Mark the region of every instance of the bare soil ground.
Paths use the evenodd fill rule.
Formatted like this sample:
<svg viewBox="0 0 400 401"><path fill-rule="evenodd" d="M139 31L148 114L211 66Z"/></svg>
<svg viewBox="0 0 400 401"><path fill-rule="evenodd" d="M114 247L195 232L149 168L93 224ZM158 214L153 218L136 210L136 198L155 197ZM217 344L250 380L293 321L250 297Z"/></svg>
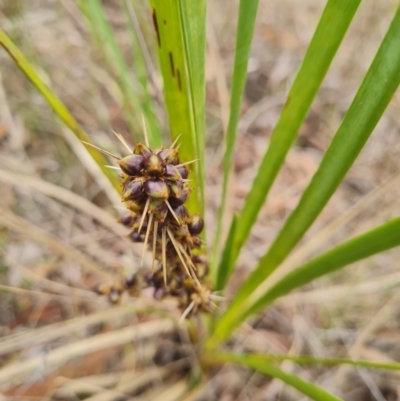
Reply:
<svg viewBox="0 0 400 401"><path fill-rule="evenodd" d="M174 331L169 315L179 318L179 312L170 301L156 302L146 290L139 299L123 299L120 305L112 306L91 291L101 281L136 269L140 250L125 239L125 229L116 222L123 209L115 198L101 190L101 177L90 174L90 161L74 149L80 146L55 117L43 99L19 72L5 52L0 52L0 390L4 400L174 400L183 395L185 400L300 400L299 396L276 381L243 369L228 367L206 374L198 390L188 390L188 371L194 379L198 361L188 339L198 334L188 330ZM349 267L280 300L238 332L232 345L235 350L373 359L379 361L400 361L399 268L400 250L396 249ZM122 111L122 94L91 40L83 16L71 0L0 0L0 26L7 31L99 146L122 151L111 133L113 129L131 138ZM228 297L263 255L310 180L341 121L385 33L397 1L363 1L306 120L252 232L227 291ZM262 157L286 95L319 18L324 0L261 0L235 156L235 177L230 188L229 211L240 210ZM282 269L286 272L318 252L400 214L400 98L397 94L339 190ZM221 145L229 104L229 85L234 47L237 1L210 0L207 65L207 237L211 240L221 181ZM301 366L285 361L283 367L343 397L347 401L400 400L400 378L397 372L381 372L344 367L332 368ZM128 34L116 0L103 1L127 60L131 60ZM139 14L145 34L152 37L151 19L144 9ZM154 93L158 113L167 128L160 90Z"/></svg>

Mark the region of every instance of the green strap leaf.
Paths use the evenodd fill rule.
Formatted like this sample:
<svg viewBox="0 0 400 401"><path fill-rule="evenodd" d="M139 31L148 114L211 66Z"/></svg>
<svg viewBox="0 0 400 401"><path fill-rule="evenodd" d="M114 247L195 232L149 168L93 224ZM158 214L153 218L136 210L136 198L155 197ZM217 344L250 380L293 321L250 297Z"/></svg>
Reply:
<svg viewBox="0 0 400 401"><path fill-rule="evenodd" d="M0 29L0 44L8 53L18 67L43 96L55 113L60 119L75 135L81 141L91 142L90 138L78 123L63 103L57 97L52 91L41 79L33 67L21 52L14 44L4 31ZM93 159L99 166L104 174L116 190L120 193L120 185L118 177L113 171L105 167L108 162L98 151L88 146L87 149Z"/></svg>
<svg viewBox="0 0 400 401"><path fill-rule="evenodd" d="M224 353L225 354L215 354L214 357L206 358L210 361L218 363L219 362L228 362L237 364L251 368L268 376L276 378L299 391L301 393L317 401L343 401L342 399L305 380L293 374L291 374L273 365L264 358L252 355L240 355Z"/></svg>
<svg viewBox="0 0 400 401"><path fill-rule="evenodd" d="M242 247L249 235L251 229L277 175L306 115L342 40L359 5L361 0L329 0L323 12L313 37L307 50L304 59L289 93L276 126L272 134L268 149L262 161L255 179L242 211L238 218L235 241L232 250L230 264L234 265ZM233 265L228 270L233 272Z"/></svg>
<svg viewBox="0 0 400 401"><path fill-rule="evenodd" d="M161 144L162 136L158 120L155 113L153 100L151 94L151 74L150 70L152 65L152 61L149 53L143 38L139 22L137 19L131 0L120 0L122 8L126 17L128 29L130 33L131 39L133 58L133 65L135 73L140 89L143 112L149 133L149 141L152 147L156 147ZM147 49L147 55L145 53Z"/></svg>
<svg viewBox="0 0 400 401"><path fill-rule="evenodd" d="M205 158L204 152L205 148L205 102L206 98L205 83L205 64L206 42L206 0L179 0L180 9L183 34L190 86L191 103L194 120L198 158L199 158L198 165L200 189L202 198L201 204L204 208L204 192L205 174L204 172ZM200 212L204 215L204 209Z"/></svg>
<svg viewBox="0 0 400 401"><path fill-rule="evenodd" d="M174 139L181 135L180 140L181 144L180 153L185 162L200 158L201 151L198 146L193 99L197 100L197 95L193 93L192 83L197 85L201 79L189 78L189 73L196 73L203 74L204 66L198 65L199 71L191 71L190 69L201 57L195 58L191 57L191 64L187 58L185 44L185 33L188 40L195 36L190 27L182 24L180 2L173 0L150 0L155 33L161 70L164 83L164 95L168 113L171 134ZM192 212L202 211L201 174L199 166L196 162L192 165L195 170L192 186L201 191L195 191L189 199L187 208ZM198 38L192 45L197 48L190 49L194 54L205 51L202 41ZM205 106L198 105L197 114L201 114L200 109ZM202 91L205 88L196 88ZM186 19L186 7L184 11Z"/></svg>
<svg viewBox="0 0 400 401"><path fill-rule="evenodd" d="M252 296L253 302L249 299L246 303L251 304L245 315L247 315L269 304L275 299L284 295L296 288L300 287L320 277L340 269L347 265L400 245L400 218L396 218L376 228L354 238L328 251L306 263L290 273L278 282L267 291L262 291L262 285L258 288Z"/></svg>
<svg viewBox="0 0 400 401"><path fill-rule="evenodd" d="M226 137L226 146L224 158L222 194L217 218L211 262L211 279L215 283L217 279L217 268L219 260L220 240L223 217L226 204L226 200L229 178L232 165L236 136L247 73L247 68L257 13L258 5L258 0L240 0L239 11L234 63L231 92L229 120Z"/></svg>
<svg viewBox="0 0 400 401"><path fill-rule="evenodd" d="M214 337L211 341L216 342L227 337L236 326L242 322L249 312L249 306L246 301L256 289L279 265L291 251L314 221L335 191L360 152L390 101L400 82L400 8L398 8L390 27L346 115L309 186L305 191L299 203L288 219L267 253L261 259L258 266L242 286L230 306L217 325Z"/></svg>
<svg viewBox="0 0 400 401"><path fill-rule="evenodd" d="M156 147L161 145L161 136L157 121L153 110L147 104L146 108L142 107L139 85L135 84L116 41L111 27L107 20L99 0L77 0L78 5L90 24L91 31L99 48L103 53L110 67L117 77L118 82L125 99L126 113L126 117L132 131L132 135L138 140L143 140L143 134L137 132L141 127L141 114L145 117L147 123L149 140L151 146Z"/></svg>
<svg viewBox="0 0 400 401"><path fill-rule="evenodd" d="M255 360L259 360L260 362L271 363L280 363L288 360L298 364L311 365L338 366L343 365L349 365L357 367L371 368L376 369L391 370L396 371L400 370L400 363L392 362L379 362L367 360L362 360L343 358L326 358L298 355L283 355L265 354L267 355L259 354L246 354L245 356L250 356ZM218 353L216 357L216 361L221 361L219 360L228 361L232 354L226 353ZM214 354L206 355L206 360L214 361ZM242 355L234 355L238 357Z"/></svg>
<svg viewBox="0 0 400 401"><path fill-rule="evenodd" d="M232 257L233 247L233 243L236 232L237 220L236 214L233 218L226 243L218 270L217 280L215 286L215 291L221 290L224 288L232 272L234 264L230 263L230 258Z"/></svg>

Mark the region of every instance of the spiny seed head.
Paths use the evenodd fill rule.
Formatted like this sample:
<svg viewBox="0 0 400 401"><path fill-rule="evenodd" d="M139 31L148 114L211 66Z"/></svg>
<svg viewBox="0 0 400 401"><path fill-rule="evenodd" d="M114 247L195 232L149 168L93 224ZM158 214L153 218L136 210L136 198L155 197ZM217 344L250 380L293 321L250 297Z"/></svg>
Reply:
<svg viewBox="0 0 400 401"><path fill-rule="evenodd" d="M137 176L141 175L141 171L143 168L144 157L142 155L138 154L131 154L119 160L118 163L120 167L124 173L129 175L130 176Z"/></svg>
<svg viewBox="0 0 400 401"><path fill-rule="evenodd" d="M157 155L154 155L154 154L144 160L144 168L147 174L151 176L160 176L164 171L164 164L161 158Z"/></svg>
<svg viewBox="0 0 400 401"><path fill-rule="evenodd" d="M168 185L163 181L159 179L150 179L145 182L144 186L144 190L150 198L158 200L167 200L169 196L170 191Z"/></svg>
<svg viewBox="0 0 400 401"><path fill-rule="evenodd" d="M191 218L191 220L188 226L191 235L199 235L202 231L204 227L204 222L199 213L195 213Z"/></svg>
<svg viewBox="0 0 400 401"><path fill-rule="evenodd" d="M182 179L181 175L180 175L179 171L174 165L170 164L166 164L165 167L164 172L164 176L167 180L175 182L177 181L181 181Z"/></svg>
<svg viewBox="0 0 400 401"><path fill-rule="evenodd" d="M145 145L141 143L138 142L135 146L134 150L133 151L134 154L139 154L146 158L150 157L153 153L151 149Z"/></svg>
<svg viewBox="0 0 400 401"><path fill-rule="evenodd" d="M177 167L177 168L182 178L183 179L187 179L189 175L190 171L186 166L181 166Z"/></svg>
<svg viewBox="0 0 400 401"><path fill-rule="evenodd" d="M129 180L123 185L122 192L122 197L123 201L133 201L140 202L144 200L145 196L143 192L143 186L142 182L133 180Z"/></svg>
<svg viewBox="0 0 400 401"><path fill-rule="evenodd" d="M179 153L178 149L165 149L158 153L158 154L165 163L175 165L179 164L178 151Z"/></svg>
<svg viewBox="0 0 400 401"><path fill-rule="evenodd" d="M155 220L159 222L164 222L168 214L168 208L165 202L166 201L162 201L151 199L149 203L148 213L153 215Z"/></svg>

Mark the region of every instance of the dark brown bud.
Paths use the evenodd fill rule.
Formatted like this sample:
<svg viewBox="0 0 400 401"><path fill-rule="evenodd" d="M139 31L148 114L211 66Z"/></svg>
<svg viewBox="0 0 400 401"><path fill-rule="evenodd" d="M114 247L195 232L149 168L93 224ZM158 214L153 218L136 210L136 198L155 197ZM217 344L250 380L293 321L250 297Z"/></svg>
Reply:
<svg viewBox="0 0 400 401"><path fill-rule="evenodd" d="M141 143L138 142L135 146L133 153L135 154L139 154L146 158L150 157L153 153L151 149L145 145Z"/></svg>
<svg viewBox="0 0 400 401"><path fill-rule="evenodd" d="M131 226L133 223L135 218L133 214L129 212L126 212L122 214L119 220L120 223L127 227Z"/></svg>
<svg viewBox="0 0 400 401"><path fill-rule="evenodd" d="M204 222L200 215L200 214L197 213L192 216L191 221L188 225L189 230L192 235L197 235L201 233L204 227Z"/></svg>
<svg viewBox="0 0 400 401"><path fill-rule="evenodd" d="M190 171L186 166L181 166L177 167L177 168L182 178L183 179L187 179L189 175Z"/></svg>
<svg viewBox="0 0 400 401"><path fill-rule="evenodd" d="M159 222L164 222L168 214L169 209L165 202L165 201L154 200L152 199L149 204L148 213L153 215L154 219Z"/></svg>
<svg viewBox="0 0 400 401"><path fill-rule="evenodd" d="M164 172L164 176L167 180L175 182L177 181L181 181L182 179L182 178L178 170L174 165L170 164L166 164L165 167Z"/></svg>
<svg viewBox="0 0 400 401"><path fill-rule="evenodd" d="M144 157L142 155L138 154L131 154L119 160L118 163L121 169L124 173L129 175L132 176L138 176L140 175L143 168Z"/></svg>
<svg viewBox="0 0 400 401"><path fill-rule="evenodd" d="M142 202L146 197L146 196L143 191L143 186L142 182L133 180L129 180L123 185L122 190L122 200L125 201L129 201Z"/></svg>
<svg viewBox="0 0 400 401"><path fill-rule="evenodd" d="M152 176L158 176L164 173L164 164L162 160L159 156L153 154L150 157L146 158L143 164L144 165L144 169L146 173Z"/></svg>
<svg viewBox="0 0 400 401"><path fill-rule="evenodd" d="M176 197L170 197L169 200L168 200L172 208L176 209L175 208L180 206L184 204L187 200L191 192L191 190L192 189L188 188L183 190L182 191L179 197L175 198Z"/></svg>
<svg viewBox="0 0 400 401"><path fill-rule="evenodd" d="M185 206L181 205L174 209L174 211L175 213L181 223L182 224L190 222L190 216L188 211ZM174 219L172 215L171 217Z"/></svg>
<svg viewBox="0 0 400 401"><path fill-rule="evenodd" d="M169 188L167 184L163 181L158 179L150 179L145 182L144 186L144 190L150 198L158 200L167 200L169 196Z"/></svg>
<svg viewBox="0 0 400 401"><path fill-rule="evenodd" d="M158 154L165 163L175 165L179 164L178 151L178 149L165 149L158 153Z"/></svg>
<svg viewBox="0 0 400 401"><path fill-rule="evenodd" d="M129 239L130 238L132 242L143 242L144 240L144 234L141 234L136 231L132 231L129 235Z"/></svg>

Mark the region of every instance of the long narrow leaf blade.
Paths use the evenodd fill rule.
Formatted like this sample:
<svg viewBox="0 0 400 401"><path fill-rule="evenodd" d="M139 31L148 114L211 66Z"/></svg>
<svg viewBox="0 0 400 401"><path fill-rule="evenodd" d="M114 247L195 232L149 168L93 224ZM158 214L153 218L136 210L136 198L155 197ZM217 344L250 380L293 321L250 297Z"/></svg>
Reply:
<svg viewBox="0 0 400 401"><path fill-rule="evenodd" d="M215 361L228 362L237 364L248 367L271 377L276 378L314 400L319 401L343 401L342 399L305 380L301 379L299 376L286 372L263 359L256 356L250 355L221 354L221 356L217 355L213 358Z"/></svg>
<svg viewBox="0 0 400 401"><path fill-rule="evenodd" d="M151 93L151 80L150 78L153 64L141 31L140 25L137 19L131 0L120 0L126 17L128 29L130 33L133 57L133 64L135 73L140 89L142 108L149 134L149 141L152 147L159 146L161 139L161 133L159 125L154 109L154 105Z"/></svg>
<svg viewBox="0 0 400 401"><path fill-rule="evenodd" d="M89 137L66 107L57 97L52 91L41 79L33 67L11 40L4 31L0 30L0 44L8 53L18 67L44 97L54 112L60 119L75 135L79 140L89 142L91 141ZM105 175L116 190L120 193L120 185L117 175L111 170L104 166L109 162L96 150L87 146L87 149L93 159L99 166Z"/></svg>
<svg viewBox="0 0 400 401"><path fill-rule="evenodd" d="M320 277L340 269L347 265L400 245L400 218L396 218L376 228L354 238L309 261L286 276L265 292L261 285L253 295L254 303L249 299L248 303L252 305L245 314L249 314L269 304L277 298Z"/></svg>
<svg viewBox="0 0 400 401"><path fill-rule="evenodd" d="M78 0L78 4L90 23L93 34L96 38L99 46L102 50L108 63L115 74L117 75L121 90L125 98L127 119L132 130L136 131L140 128L141 114L145 117L148 127L148 133L150 145L154 147L161 145L161 138L160 133L153 110L148 108L144 109L141 102L138 85L135 86L121 51L116 41L111 27L107 20L99 0ZM140 135L136 132L131 132L136 139L142 139L142 135Z"/></svg>
<svg viewBox="0 0 400 401"><path fill-rule="evenodd" d="M217 281L217 268L219 260L220 242L221 231L225 207L230 173L232 165L237 128L239 120L240 113L247 73L247 69L257 12L258 6L258 0L241 0L239 7L239 15L237 29L234 65L232 80L229 120L226 137L226 146L224 158L222 194L217 219L213 245L213 250L211 262L211 277L214 283Z"/></svg>
<svg viewBox="0 0 400 401"><path fill-rule="evenodd" d="M152 15L161 70L164 83L164 95L168 113L171 135L174 140L180 135L181 148L179 153L185 161L194 160L200 157L197 145L195 119L193 112L191 89L191 82L188 76L189 71L184 44L184 35L181 20L179 3L174 0L150 0L152 8ZM201 210L201 191L194 191L188 202L188 207L192 213ZM195 172L192 183L194 188L201 188L201 177L197 163L193 165Z"/></svg>
<svg viewBox="0 0 400 401"><path fill-rule="evenodd" d="M262 161L255 179L242 211L238 217L236 236L229 264L234 265L242 247L247 238L260 210L293 142L329 67L359 5L361 0L329 0L324 10L294 82L291 88L277 124L272 134L268 149ZM232 265L227 270L233 271Z"/></svg>
<svg viewBox="0 0 400 401"><path fill-rule="evenodd" d="M245 301L255 290L279 265L291 251L314 221L342 181L375 127L400 83L400 8L398 8L393 20L371 65L346 115L310 184L305 191L299 203L288 219L267 253L261 259L258 266L243 285L227 311L217 326L214 341L225 338L248 314L249 306Z"/></svg>
<svg viewBox="0 0 400 401"><path fill-rule="evenodd" d="M215 288L216 291L221 290L224 288L232 272L231 270L234 264L229 263L232 256L233 248L233 242L236 234L237 220L237 216L235 215L232 221L225 247L222 256L219 268L218 267L217 278Z"/></svg>
<svg viewBox="0 0 400 401"><path fill-rule="evenodd" d="M245 356L250 356L256 360L267 363L280 363L286 361L286 360L294 362L298 364L311 365L337 366L344 365L348 365L367 368L398 371L400 368L400 363L392 362L379 362L368 360L341 358L325 358L300 355L279 355L269 354L265 355L259 354L248 354ZM232 354L218 353L216 356L216 361L228 361ZM206 360L215 361L214 354L210 355L206 355Z"/></svg>
<svg viewBox="0 0 400 401"><path fill-rule="evenodd" d="M204 170L205 128L205 102L206 98L205 85L205 64L206 42L206 0L179 0L181 15L181 21L183 33L184 44L188 70L188 76L190 83L191 104L193 111L197 150L199 160L198 164L200 189L202 198L201 204L204 208L204 183L205 179Z"/></svg>

